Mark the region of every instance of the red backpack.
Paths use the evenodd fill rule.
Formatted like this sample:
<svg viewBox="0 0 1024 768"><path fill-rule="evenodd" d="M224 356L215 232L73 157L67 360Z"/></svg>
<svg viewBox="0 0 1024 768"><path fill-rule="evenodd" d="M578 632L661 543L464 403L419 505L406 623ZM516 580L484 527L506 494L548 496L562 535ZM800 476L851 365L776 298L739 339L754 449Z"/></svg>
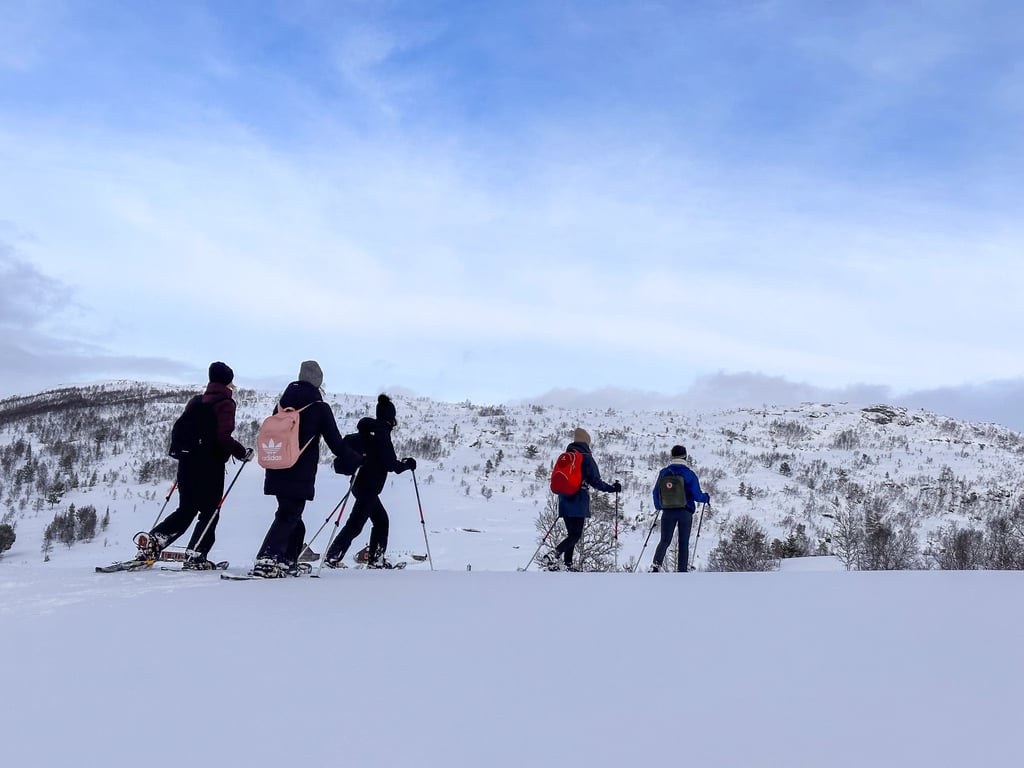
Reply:
<svg viewBox="0 0 1024 768"><path fill-rule="evenodd" d="M551 476L550 489L553 493L565 495L575 495L580 489L583 482L582 468L583 462L583 454L574 450L568 450L557 457Z"/></svg>

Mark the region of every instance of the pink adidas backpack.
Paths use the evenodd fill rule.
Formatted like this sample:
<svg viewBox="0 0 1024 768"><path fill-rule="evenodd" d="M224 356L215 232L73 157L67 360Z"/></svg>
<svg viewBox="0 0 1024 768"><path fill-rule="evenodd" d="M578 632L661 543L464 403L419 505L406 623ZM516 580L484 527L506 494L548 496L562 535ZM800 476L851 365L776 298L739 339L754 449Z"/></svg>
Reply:
<svg viewBox="0 0 1024 768"><path fill-rule="evenodd" d="M300 409L282 408L279 402L277 412L265 419L258 434L257 443L257 459L260 466L267 469L284 469L291 468L316 436L311 437L303 447L299 448L299 432L300 414L309 404Z"/></svg>

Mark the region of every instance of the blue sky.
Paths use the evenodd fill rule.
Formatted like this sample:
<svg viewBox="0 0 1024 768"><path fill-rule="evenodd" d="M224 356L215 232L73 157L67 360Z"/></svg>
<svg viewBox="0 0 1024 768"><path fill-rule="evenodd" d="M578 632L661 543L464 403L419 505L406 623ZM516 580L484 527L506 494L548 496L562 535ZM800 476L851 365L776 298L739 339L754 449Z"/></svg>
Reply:
<svg viewBox="0 0 1024 768"><path fill-rule="evenodd" d="M396 388L449 400L498 401L533 397L678 403L844 395L896 400L1024 427L1019 300L1023 289L1024 8L1013 2L735 2L729 3L469 2L0 2L0 357L3 394L73 381L131 377L200 382L210 359L228 360L241 383L277 388L294 376L301 359L320 359L331 390L369 393Z"/></svg>

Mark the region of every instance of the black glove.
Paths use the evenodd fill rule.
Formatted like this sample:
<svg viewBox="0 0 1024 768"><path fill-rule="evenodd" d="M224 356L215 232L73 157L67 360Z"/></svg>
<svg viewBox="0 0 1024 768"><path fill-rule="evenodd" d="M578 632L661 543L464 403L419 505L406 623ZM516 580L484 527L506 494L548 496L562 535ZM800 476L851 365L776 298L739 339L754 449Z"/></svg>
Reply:
<svg viewBox="0 0 1024 768"><path fill-rule="evenodd" d="M619 481L615 481L612 485L612 489L614 493L620 493L622 489L621 483Z"/></svg>
<svg viewBox="0 0 1024 768"><path fill-rule="evenodd" d="M417 467L417 463L415 458L410 457L403 459L404 469L415 471Z"/></svg>
<svg viewBox="0 0 1024 768"><path fill-rule="evenodd" d="M246 448L242 447L242 455L237 455L236 453L236 458L244 462L250 461L254 456L254 448Z"/></svg>

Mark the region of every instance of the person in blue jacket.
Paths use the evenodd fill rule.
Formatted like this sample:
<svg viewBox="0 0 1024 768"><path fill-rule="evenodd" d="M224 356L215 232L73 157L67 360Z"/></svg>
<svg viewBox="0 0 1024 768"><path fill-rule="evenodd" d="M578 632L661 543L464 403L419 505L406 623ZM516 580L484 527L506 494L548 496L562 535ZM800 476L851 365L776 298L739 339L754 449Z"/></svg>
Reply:
<svg viewBox="0 0 1024 768"><path fill-rule="evenodd" d="M655 509L661 512L661 537L655 552L651 572L663 571L664 558L678 527L679 551L677 571L687 572L689 564L689 541L696 502L710 503L710 496L701 490L698 478L688 465L686 447L677 444L671 448L671 462L661 470L653 490L653 500Z"/></svg>
<svg viewBox="0 0 1024 768"><path fill-rule="evenodd" d="M558 511L566 526L567 535L543 561L543 566L548 570L574 570L573 563L574 550L582 537L586 519L591 516L589 488L593 488L604 492L613 493L621 493L621 485L619 481L610 484L602 480L598 467L591 453L591 438L585 429L579 428L574 430L573 441L567 447L566 451L575 451L583 455L582 471L583 481L579 491L571 495L558 494Z"/></svg>

